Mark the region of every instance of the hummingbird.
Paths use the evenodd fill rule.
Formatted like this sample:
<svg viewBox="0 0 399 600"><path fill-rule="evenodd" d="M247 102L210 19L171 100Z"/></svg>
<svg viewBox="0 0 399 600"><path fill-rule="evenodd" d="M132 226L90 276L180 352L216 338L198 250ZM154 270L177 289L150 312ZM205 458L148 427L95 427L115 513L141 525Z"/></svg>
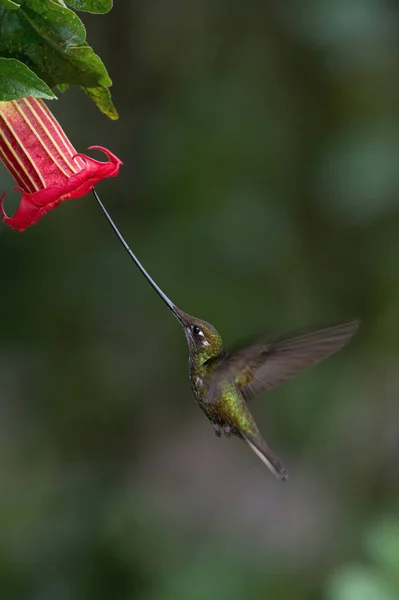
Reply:
<svg viewBox="0 0 399 600"><path fill-rule="evenodd" d="M228 437L233 435L245 441L248 445L278 479L285 481L289 477L282 462L264 440L248 407L248 402L264 391L269 391L308 368L338 351L349 341L358 329L359 321L353 320L322 329L272 341L264 337L250 344L228 351L224 349L222 338L214 326L205 321L185 313L172 302L154 281L130 248L101 201L94 187L93 193L102 211L125 249L138 268L153 288L168 307L182 327L188 344L189 354L189 375L193 395L199 406L211 422L216 436L220 437L222 432Z"/></svg>

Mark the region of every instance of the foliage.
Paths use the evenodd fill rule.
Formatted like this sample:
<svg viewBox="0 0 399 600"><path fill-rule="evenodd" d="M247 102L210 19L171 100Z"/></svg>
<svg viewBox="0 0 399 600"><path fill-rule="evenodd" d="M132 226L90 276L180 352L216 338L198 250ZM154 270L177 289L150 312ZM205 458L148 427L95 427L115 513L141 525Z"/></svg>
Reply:
<svg viewBox="0 0 399 600"><path fill-rule="evenodd" d="M349 564L342 567L332 576L328 586L328 600L396 600L399 596L399 522L396 515L378 518L366 531L365 546L370 563L357 565Z"/></svg>
<svg viewBox="0 0 399 600"><path fill-rule="evenodd" d="M113 119L117 118L117 113L110 98L109 89L112 83L103 63L86 42L86 32L83 24L74 12L60 0L22 0L18 3L7 0L0 0L0 62L0 101L30 96L51 98L55 96L47 89L56 87L63 92L69 84L79 86L85 91L103 113ZM75 9L99 13L108 12L112 5L111 0L81 0L68 3ZM3 59L13 59L16 68L15 72L10 71L10 62Z"/></svg>

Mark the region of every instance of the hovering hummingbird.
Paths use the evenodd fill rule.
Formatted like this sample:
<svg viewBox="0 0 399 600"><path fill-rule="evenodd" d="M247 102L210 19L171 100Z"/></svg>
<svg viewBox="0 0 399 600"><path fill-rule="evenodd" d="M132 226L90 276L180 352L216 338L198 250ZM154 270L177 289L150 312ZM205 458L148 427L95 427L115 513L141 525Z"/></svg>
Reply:
<svg viewBox="0 0 399 600"><path fill-rule="evenodd" d="M276 477L283 481L287 480L287 473L281 461L264 440L246 403L264 391L268 391L339 350L350 340L357 330L359 325L358 321L354 320L320 330L273 342L262 338L251 345L230 351L224 350L221 336L213 326L205 321L189 315L177 307L164 293L153 280L127 244L94 189L93 193L99 205L122 244L139 269L157 293L167 305L183 328L188 343L189 353L189 373L193 396L212 424L216 435L220 438L222 430L227 437L235 435L244 440Z"/></svg>

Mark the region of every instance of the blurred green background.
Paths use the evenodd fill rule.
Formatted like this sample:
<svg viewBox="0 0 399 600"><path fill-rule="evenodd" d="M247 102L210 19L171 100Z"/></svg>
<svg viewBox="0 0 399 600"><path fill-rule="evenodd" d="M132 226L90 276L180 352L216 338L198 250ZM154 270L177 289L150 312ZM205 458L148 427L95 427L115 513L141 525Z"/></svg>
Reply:
<svg viewBox="0 0 399 600"><path fill-rule="evenodd" d="M116 124L106 120L80 91L71 90L50 105L80 152L95 143L108 147L125 162L118 178L101 183L97 189L125 236L160 286L183 309L214 324L229 344L253 334L317 327L356 315L364 324L354 342L337 355L252 405L261 431L289 468L289 484L279 484L241 441L218 439L192 398L187 373L187 347L179 326L123 252L92 197L66 203L23 234L1 227L0 432L0 594L1 600L260 600L397 600L399 596L399 165L399 2L371 0L239 0L118 0L107 17L83 16L93 46L104 59L114 81L113 96L121 116ZM13 182L4 168L0 169L0 190L10 190ZM17 204L19 193L8 191L7 211Z"/></svg>

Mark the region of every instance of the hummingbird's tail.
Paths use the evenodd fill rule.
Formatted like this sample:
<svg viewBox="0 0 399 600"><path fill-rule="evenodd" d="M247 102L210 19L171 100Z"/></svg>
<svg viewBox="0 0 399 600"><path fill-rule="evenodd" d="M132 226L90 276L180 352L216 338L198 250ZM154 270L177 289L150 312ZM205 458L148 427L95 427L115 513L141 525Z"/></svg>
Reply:
<svg viewBox="0 0 399 600"><path fill-rule="evenodd" d="M245 433L241 431L241 435L243 439L270 470L279 480L286 481L288 478L287 473L281 461L274 452L273 452L260 435Z"/></svg>

